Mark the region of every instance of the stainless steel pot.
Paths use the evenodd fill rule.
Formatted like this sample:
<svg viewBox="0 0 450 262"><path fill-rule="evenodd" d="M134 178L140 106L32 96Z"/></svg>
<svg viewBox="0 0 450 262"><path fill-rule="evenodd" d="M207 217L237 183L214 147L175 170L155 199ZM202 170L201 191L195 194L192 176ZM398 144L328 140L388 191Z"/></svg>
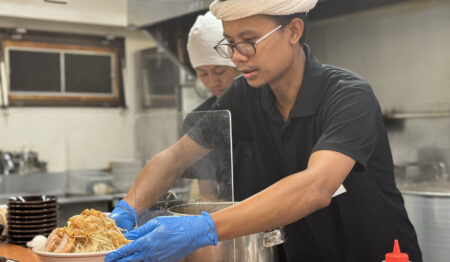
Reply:
<svg viewBox="0 0 450 262"><path fill-rule="evenodd" d="M450 255L450 181L445 166L441 163L434 163L436 171L434 175L426 174L422 176L413 171L424 170L429 169L430 165L410 165L409 169L411 172L406 171L405 178L401 179L398 184L403 196L408 215L416 230L423 257L423 261L448 261ZM415 173L412 180L408 177L408 173Z"/></svg>
<svg viewBox="0 0 450 262"><path fill-rule="evenodd" d="M248 235L231 240L221 241L218 242L217 246L210 246L199 249L181 261L186 262L194 261L197 262L255 262L277 262L277 254L275 246L284 242L284 231L281 229L277 229L272 231ZM208 203L200 203L186 204L169 208L168 212L173 215L199 215L203 211L210 213L216 212L232 205L230 202L212 202Z"/></svg>

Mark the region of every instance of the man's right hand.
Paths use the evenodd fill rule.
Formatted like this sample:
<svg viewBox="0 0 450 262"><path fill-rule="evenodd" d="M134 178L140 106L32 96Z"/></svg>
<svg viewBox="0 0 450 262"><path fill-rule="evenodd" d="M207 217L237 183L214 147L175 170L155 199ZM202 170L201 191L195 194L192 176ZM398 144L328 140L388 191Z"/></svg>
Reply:
<svg viewBox="0 0 450 262"><path fill-rule="evenodd" d="M123 200L120 200L114 209L109 216L111 218L115 220L117 226L122 229L128 231L128 232L134 229L137 224L138 217L136 212L133 208L129 206L127 202Z"/></svg>

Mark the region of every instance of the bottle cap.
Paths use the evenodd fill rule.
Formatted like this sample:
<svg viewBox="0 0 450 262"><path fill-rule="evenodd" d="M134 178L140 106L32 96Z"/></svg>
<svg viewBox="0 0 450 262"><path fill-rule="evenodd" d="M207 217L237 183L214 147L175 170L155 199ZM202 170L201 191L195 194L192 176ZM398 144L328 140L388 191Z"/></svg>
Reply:
<svg viewBox="0 0 450 262"><path fill-rule="evenodd" d="M409 259L408 254L404 253L401 253L398 241L396 238L394 242L393 252L391 253L386 253L385 258L385 262L409 262Z"/></svg>

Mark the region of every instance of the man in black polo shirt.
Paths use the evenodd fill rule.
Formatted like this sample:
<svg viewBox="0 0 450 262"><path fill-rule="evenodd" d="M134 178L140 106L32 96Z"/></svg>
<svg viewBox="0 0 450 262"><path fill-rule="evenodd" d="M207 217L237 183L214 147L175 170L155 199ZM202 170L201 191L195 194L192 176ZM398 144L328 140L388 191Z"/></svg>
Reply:
<svg viewBox="0 0 450 262"><path fill-rule="evenodd" d="M287 261L326 262L382 262L385 253L391 250L394 239L399 239L402 251L408 253L412 262L422 261L416 235L404 208L402 197L395 185L392 158L378 103L368 83L356 74L346 70L322 64L311 54L308 46L302 43L305 21L303 13L309 11L317 1L313 0L296 1L278 0L259 1L255 0L215 0L211 6L212 13L223 21L225 39L215 48L221 55L230 56L243 75L219 98L213 109L229 109L232 115L233 145L249 144L257 149L254 156L257 172L235 178L238 193L253 195L233 207L211 214L204 213L199 216L172 218L157 218L127 235L136 241L108 255L107 260L143 258L152 261L176 261L200 247L216 244L218 240L225 240L282 226L286 227L287 241L284 245ZM212 149L220 138L211 135L216 127L208 125L208 116L177 143L150 161L125 199L134 209L152 204L139 196L134 197L134 190L145 185L149 194L164 193L175 173ZM335 195L342 184L345 189L344 193Z"/></svg>

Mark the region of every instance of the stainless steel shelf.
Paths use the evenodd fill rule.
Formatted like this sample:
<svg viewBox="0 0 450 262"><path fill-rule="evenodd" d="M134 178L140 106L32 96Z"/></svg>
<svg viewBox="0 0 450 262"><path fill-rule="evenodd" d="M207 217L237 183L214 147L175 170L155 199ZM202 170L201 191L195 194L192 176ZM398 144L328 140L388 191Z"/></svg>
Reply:
<svg viewBox="0 0 450 262"><path fill-rule="evenodd" d="M444 111L442 112L424 112L404 113L389 113L383 114L383 118L386 119L403 119L422 118L435 118L446 117L450 117L450 111Z"/></svg>

